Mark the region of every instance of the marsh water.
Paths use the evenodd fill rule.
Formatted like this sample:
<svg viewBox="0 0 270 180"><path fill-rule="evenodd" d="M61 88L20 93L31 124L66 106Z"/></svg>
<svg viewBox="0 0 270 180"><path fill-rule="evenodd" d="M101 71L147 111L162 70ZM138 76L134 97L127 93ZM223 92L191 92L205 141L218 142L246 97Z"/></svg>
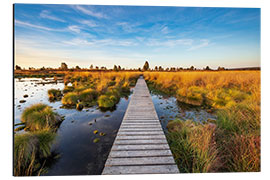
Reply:
<svg viewBox="0 0 270 180"><path fill-rule="evenodd" d="M96 106L78 111L75 109L65 109L61 108L61 101L50 102L48 98L47 91L52 88L60 90L64 88L64 84L62 80L55 81L51 78L47 78L43 79L39 78L25 78L19 79L15 78L14 111L14 124L19 123L22 111L31 105L37 103L42 103L47 104L53 108L53 110L65 118L58 130L56 138L51 150L55 154L57 154L56 158L47 162L47 171L42 175L76 175L101 174L106 160L119 128L131 96L131 95L125 98L121 98L115 109L111 111L102 111ZM215 116L201 109L185 108L178 104L176 99L172 97L166 97L150 93L164 131L167 132L166 128L168 121L177 118L185 120L188 119L199 122L207 121L209 119L215 119ZM96 130L107 134L105 136L101 136L92 132ZM96 138L101 138L97 144L92 141ZM24 103L20 103L21 99L26 101ZM16 133L24 133L23 131Z"/></svg>

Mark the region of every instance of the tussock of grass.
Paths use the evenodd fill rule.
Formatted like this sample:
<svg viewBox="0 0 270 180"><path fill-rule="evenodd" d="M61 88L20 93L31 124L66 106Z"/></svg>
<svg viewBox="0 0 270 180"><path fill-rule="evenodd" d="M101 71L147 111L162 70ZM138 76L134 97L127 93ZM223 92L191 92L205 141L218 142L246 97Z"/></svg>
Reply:
<svg viewBox="0 0 270 180"><path fill-rule="evenodd" d="M73 92L68 92L70 93L65 94L63 98L62 99L62 104L68 106L74 106L78 103L79 97L77 93Z"/></svg>
<svg viewBox="0 0 270 180"><path fill-rule="evenodd" d="M22 122L25 123L25 130L34 131L54 128L59 124L60 120L57 114L53 112L53 110L47 105L43 104L39 103L41 104L35 104L25 109L22 114L21 119Z"/></svg>
<svg viewBox="0 0 270 180"><path fill-rule="evenodd" d="M217 155L217 151L215 141L215 130L216 126L212 124L202 125L197 124L194 122L189 120L187 121L175 120L168 123L168 127L169 133L167 137L170 147L172 151L180 172L192 173L201 172L212 172L216 170L220 163L219 163Z"/></svg>
<svg viewBox="0 0 270 180"><path fill-rule="evenodd" d="M40 131L38 132L21 134L17 135L15 135L14 140L14 175L17 176L24 176L37 175L38 173L42 168L42 164L44 163L44 158L48 158L51 154L50 149L53 141L55 137L55 133L54 133L47 131Z"/></svg>
<svg viewBox="0 0 270 180"><path fill-rule="evenodd" d="M115 106L116 102L117 102L117 98L115 96L111 95L110 96L108 95L101 95L100 97L99 95L98 102L99 107L106 108L110 108L114 106Z"/></svg>

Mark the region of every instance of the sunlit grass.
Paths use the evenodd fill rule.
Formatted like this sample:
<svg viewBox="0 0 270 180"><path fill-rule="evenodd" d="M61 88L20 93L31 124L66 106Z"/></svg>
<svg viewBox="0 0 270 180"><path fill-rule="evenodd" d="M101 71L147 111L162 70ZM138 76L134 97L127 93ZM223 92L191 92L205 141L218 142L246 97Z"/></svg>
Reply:
<svg viewBox="0 0 270 180"><path fill-rule="evenodd" d="M55 133L48 131L40 131L32 133L27 133L15 135L14 140L14 175L17 176L22 176L39 175L43 168L45 161L44 159L49 157L51 154L51 146L55 137Z"/></svg>
<svg viewBox="0 0 270 180"><path fill-rule="evenodd" d="M179 102L197 106L208 109L215 109L217 117L216 125L207 123L205 125L201 125L188 121L184 122L179 120L168 123L169 134L168 135L169 144L181 172L210 172L214 171L237 172L247 172L260 171L260 71L220 71L216 72L212 71L192 71L190 72L144 72L144 76L149 86L157 92L159 92L176 97ZM210 139L214 141L212 143L205 141Z"/></svg>
<svg viewBox="0 0 270 180"><path fill-rule="evenodd" d="M46 130L52 129L55 128L60 121L60 119L58 115L47 105L43 104L39 103L41 104L35 104L27 108L22 112L21 120L24 124L25 122L25 130L31 131Z"/></svg>

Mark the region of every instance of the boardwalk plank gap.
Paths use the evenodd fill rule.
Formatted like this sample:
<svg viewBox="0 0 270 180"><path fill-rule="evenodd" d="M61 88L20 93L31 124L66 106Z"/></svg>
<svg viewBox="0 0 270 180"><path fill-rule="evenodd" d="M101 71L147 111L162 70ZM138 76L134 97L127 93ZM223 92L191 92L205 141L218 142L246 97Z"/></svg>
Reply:
<svg viewBox="0 0 270 180"><path fill-rule="evenodd" d="M162 174L179 173L168 144L158 117L149 92L148 88L144 79L140 77L137 82L122 122L104 168L102 174L106 175L117 174Z"/></svg>

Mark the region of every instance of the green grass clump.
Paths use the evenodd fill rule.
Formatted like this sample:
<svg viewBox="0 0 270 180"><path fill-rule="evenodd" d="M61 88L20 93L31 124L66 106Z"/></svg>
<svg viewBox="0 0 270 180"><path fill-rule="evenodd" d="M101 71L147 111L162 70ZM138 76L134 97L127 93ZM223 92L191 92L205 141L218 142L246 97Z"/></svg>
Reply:
<svg viewBox="0 0 270 180"><path fill-rule="evenodd" d="M52 132L48 131L40 131L38 132L21 134L15 135L14 140L14 175L17 176L22 176L39 175L43 167L44 161L44 159L50 157L51 153L50 149L56 134Z"/></svg>
<svg viewBox="0 0 270 180"><path fill-rule="evenodd" d="M60 100L62 96L62 92L60 90L56 89L50 89L49 91L48 89L48 93L49 99L50 101L59 100Z"/></svg>
<svg viewBox="0 0 270 180"><path fill-rule="evenodd" d="M181 173L182 172L190 173L207 172L214 172L219 164L217 154L218 152L216 148L215 141L215 136L214 134L216 126L212 124L201 125L189 120L187 121L176 120L169 122L167 127L169 132L167 136L168 141L176 162Z"/></svg>
<svg viewBox="0 0 270 180"><path fill-rule="evenodd" d="M98 94L95 90L91 89L86 89L82 91L79 95L79 99L83 104L83 105L87 106L91 106L93 103L94 100L95 102L98 96Z"/></svg>
<svg viewBox="0 0 270 180"><path fill-rule="evenodd" d="M117 102L117 98L113 95L101 95L100 97L99 95L98 102L99 107L106 108L110 108L114 106Z"/></svg>
<svg viewBox="0 0 270 180"><path fill-rule="evenodd" d="M73 92L68 92L70 93L65 94L62 99L62 104L66 106L75 106L78 102L79 98L78 94Z"/></svg>
<svg viewBox="0 0 270 180"><path fill-rule="evenodd" d="M48 105L43 104L39 103L41 104L35 104L25 109L22 114L21 118L21 122L25 123L25 130L34 131L47 129L51 129L56 128L60 121L60 117L59 119L58 116Z"/></svg>

